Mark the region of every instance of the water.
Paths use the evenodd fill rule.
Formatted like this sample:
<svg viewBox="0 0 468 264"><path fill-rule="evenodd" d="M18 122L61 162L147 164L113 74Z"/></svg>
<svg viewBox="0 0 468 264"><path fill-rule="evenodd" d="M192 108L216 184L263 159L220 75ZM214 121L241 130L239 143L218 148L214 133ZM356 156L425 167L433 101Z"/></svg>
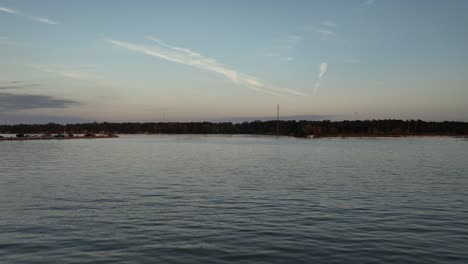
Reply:
<svg viewBox="0 0 468 264"><path fill-rule="evenodd" d="M117 139L11 142L0 142L0 263L378 263L468 263L468 141L464 139L306 139L242 136L162 136L123 136Z"/></svg>

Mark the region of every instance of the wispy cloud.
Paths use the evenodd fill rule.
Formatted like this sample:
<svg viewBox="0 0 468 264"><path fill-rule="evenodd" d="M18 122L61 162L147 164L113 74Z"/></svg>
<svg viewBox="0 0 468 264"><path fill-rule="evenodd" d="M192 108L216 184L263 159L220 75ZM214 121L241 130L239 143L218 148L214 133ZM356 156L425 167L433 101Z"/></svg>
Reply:
<svg viewBox="0 0 468 264"><path fill-rule="evenodd" d="M0 5L0 11L24 17L33 21L51 25L55 25L59 23L58 22L46 17L38 17L29 15L24 13L17 10L11 9L12 8L2 7Z"/></svg>
<svg viewBox="0 0 468 264"><path fill-rule="evenodd" d="M34 84L27 84L20 81L10 81L8 82L0 82L0 90L13 90L22 89L38 86L40 85Z"/></svg>
<svg viewBox="0 0 468 264"><path fill-rule="evenodd" d="M336 23L333 21L329 20L325 20L321 22L321 25L327 27L336 27Z"/></svg>
<svg viewBox="0 0 468 264"><path fill-rule="evenodd" d="M336 36L336 32L332 31L334 30L324 29L315 29L315 32L319 33L324 37Z"/></svg>
<svg viewBox="0 0 468 264"><path fill-rule="evenodd" d="M107 76L100 74L98 65L86 64L81 65L77 64L26 64L25 66L31 67L36 70L63 78L73 80L77 82L83 82L81 83L91 84L95 87L102 87L115 88L122 87L122 82L117 80L116 78L110 78Z"/></svg>
<svg viewBox="0 0 468 264"><path fill-rule="evenodd" d="M318 73L317 81L316 81L314 89L314 95L317 92L321 84L322 79L326 72L327 72L328 64L326 62L322 62L319 66Z"/></svg>
<svg viewBox="0 0 468 264"><path fill-rule="evenodd" d="M66 108L72 106L79 105L80 103L76 101L72 100L57 98L48 95L22 94L15 93L16 91L32 87L39 86L38 84L28 84L21 81L0 81L0 114L5 113L11 113L19 111L30 110L35 109L58 108ZM2 92L2 90L9 91L7 92Z"/></svg>
<svg viewBox="0 0 468 264"><path fill-rule="evenodd" d="M14 10L9 8L4 7L0 7L0 11L12 14L18 14L17 11Z"/></svg>
<svg viewBox="0 0 468 264"><path fill-rule="evenodd" d="M45 95L36 95L20 94L4 93L0 93L0 112L10 112L26 110L45 108L65 108L76 105L80 104L76 101L56 98L51 96Z"/></svg>
<svg viewBox="0 0 468 264"><path fill-rule="evenodd" d="M320 35L323 40L337 37L337 34L335 30L337 25L335 24L337 23L331 20L324 20L319 23L317 23L305 27L304 30L309 31L315 32L316 34Z"/></svg>
<svg viewBox="0 0 468 264"><path fill-rule="evenodd" d="M89 68L89 66L71 65L73 66L59 65L34 64L32 65L27 65L35 69L43 72L56 74L61 76L64 77L77 80L93 80L97 78L87 72L87 68Z"/></svg>
<svg viewBox="0 0 468 264"><path fill-rule="evenodd" d="M328 64L325 62L322 62L319 67L319 72L318 77L320 81L326 72L328 67Z"/></svg>
<svg viewBox="0 0 468 264"><path fill-rule="evenodd" d="M281 41L285 44L285 48L287 49L291 49L295 48L298 44L302 42L303 38L302 36L298 35L289 35L283 40Z"/></svg>
<svg viewBox="0 0 468 264"><path fill-rule="evenodd" d="M257 91L261 91L276 95L287 94L300 96L305 94L292 89L278 88L265 84L257 78L246 74L241 73L233 69L227 67L221 64L214 59L206 57L199 53L186 48L183 48L170 45L157 38L151 37L147 37L155 44L150 46L146 45L142 45L110 39L105 40L112 45L143 54L176 63L182 64L220 74L233 83L241 85Z"/></svg>
<svg viewBox="0 0 468 264"><path fill-rule="evenodd" d="M281 61L290 62L288 61L293 61L294 59L290 54L292 53L296 46L297 46L303 41L303 37L299 35L289 35L284 38L277 41L275 42L273 46L268 48L266 52L260 53L260 56L275 58L279 59Z"/></svg>
<svg viewBox="0 0 468 264"><path fill-rule="evenodd" d="M51 25L55 25L59 23L55 21L48 18L42 17L31 17L32 20L43 23Z"/></svg>
<svg viewBox="0 0 468 264"><path fill-rule="evenodd" d="M294 60L294 57L290 56L286 56L280 53L267 52L259 55L262 55L260 56L275 58L279 59L281 61L289 62Z"/></svg>
<svg viewBox="0 0 468 264"><path fill-rule="evenodd" d="M305 28L305 30L314 32L320 35L322 39L326 39L337 36L337 33L332 29L328 27L313 26L309 26Z"/></svg>

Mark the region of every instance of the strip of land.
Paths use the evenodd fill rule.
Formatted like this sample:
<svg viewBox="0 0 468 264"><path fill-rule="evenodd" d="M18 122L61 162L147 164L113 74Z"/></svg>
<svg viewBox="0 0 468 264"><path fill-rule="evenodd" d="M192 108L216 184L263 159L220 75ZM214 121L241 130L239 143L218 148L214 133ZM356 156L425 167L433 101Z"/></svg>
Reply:
<svg viewBox="0 0 468 264"><path fill-rule="evenodd" d="M307 137L314 138L468 138L468 135L458 134L385 134L381 135L375 134L354 134L350 133L352 134L331 134L311 135Z"/></svg>
<svg viewBox="0 0 468 264"><path fill-rule="evenodd" d="M17 136L13 137L14 136L8 137L0 137L0 141L23 141L44 140L66 140L87 139L102 139L113 138L117 138L120 136L114 135L97 135L95 136L71 136L57 137L53 136L49 137L45 136L40 136L20 137Z"/></svg>
<svg viewBox="0 0 468 264"><path fill-rule="evenodd" d="M110 123L106 122L100 123L56 124L52 123L46 124L32 124L0 125L0 134L8 134L30 133L41 134L70 133L74 134L92 133L101 133L98 131L109 131L113 134L229 134L274 135L321 138L326 137L442 137L468 137L468 123L452 121L436 122L430 122L419 120L395 120L365 120L343 121L310 121L306 120L296 121L279 121L275 120L267 121L257 121L236 123L228 122L160 122L156 123L152 122L142 123L137 122L129 123Z"/></svg>

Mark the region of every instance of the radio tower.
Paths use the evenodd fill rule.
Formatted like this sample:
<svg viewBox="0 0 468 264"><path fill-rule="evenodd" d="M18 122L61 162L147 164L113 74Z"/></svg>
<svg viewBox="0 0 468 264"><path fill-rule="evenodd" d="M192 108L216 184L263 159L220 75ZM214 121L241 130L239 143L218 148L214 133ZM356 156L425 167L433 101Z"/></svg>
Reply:
<svg viewBox="0 0 468 264"><path fill-rule="evenodd" d="M278 103L277 106L277 126L276 131L277 129L276 133L277 131L277 135L279 135L279 113L280 107Z"/></svg>

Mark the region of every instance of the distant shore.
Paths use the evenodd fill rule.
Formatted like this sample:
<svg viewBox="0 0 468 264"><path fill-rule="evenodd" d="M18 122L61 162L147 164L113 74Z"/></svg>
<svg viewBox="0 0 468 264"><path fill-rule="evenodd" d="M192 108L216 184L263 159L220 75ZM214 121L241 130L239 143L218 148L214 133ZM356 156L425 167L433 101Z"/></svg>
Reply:
<svg viewBox="0 0 468 264"><path fill-rule="evenodd" d="M468 138L468 135L450 134L404 134L386 135L364 134L326 134L322 135L311 135L306 137L315 138Z"/></svg>
<svg viewBox="0 0 468 264"><path fill-rule="evenodd" d="M26 141L47 140L67 140L88 139L102 139L117 138L120 136L116 135L94 135L90 136L30 136L26 137L10 136L4 137L6 136L0 136L0 141Z"/></svg>
<svg viewBox="0 0 468 264"><path fill-rule="evenodd" d="M64 133L79 134L84 132L97 134L101 131L107 131L113 134L196 134L255 135L290 136L304 138L312 137L317 138L378 138L386 137L391 138L406 137L459 137L464 138L468 137L468 122L447 121L441 122L430 122L419 120L392 120L365 120L343 121L311 121L307 120L295 121L285 121L277 120L244 122L240 123L224 122L151 122L141 123L137 122L113 123L104 122L100 123L56 124L52 123L46 124L32 124L0 125L0 133L19 134L53 134Z"/></svg>
<svg viewBox="0 0 468 264"><path fill-rule="evenodd" d="M391 139L430 138L457 138L468 139L468 135L446 134L409 134L387 135L359 134L332 134L310 135L303 135L299 136L291 135L261 134L232 134L224 133L220 134L212 133L198 133L194 134L190 133L123 133L122 135L130 136L133 135L143 135L154 136L158 135L167 136L179 136L183 135L204 136L247 136L270 137L291 137L309 139L386 139L384 138ZM0 136L0 141L26 141L49 140L97 139L119 138L119 135L106 136L104 135L88 137L81 136L69 137L15 137L15 135L9 135L3 134L4 137Z"/></svg>

